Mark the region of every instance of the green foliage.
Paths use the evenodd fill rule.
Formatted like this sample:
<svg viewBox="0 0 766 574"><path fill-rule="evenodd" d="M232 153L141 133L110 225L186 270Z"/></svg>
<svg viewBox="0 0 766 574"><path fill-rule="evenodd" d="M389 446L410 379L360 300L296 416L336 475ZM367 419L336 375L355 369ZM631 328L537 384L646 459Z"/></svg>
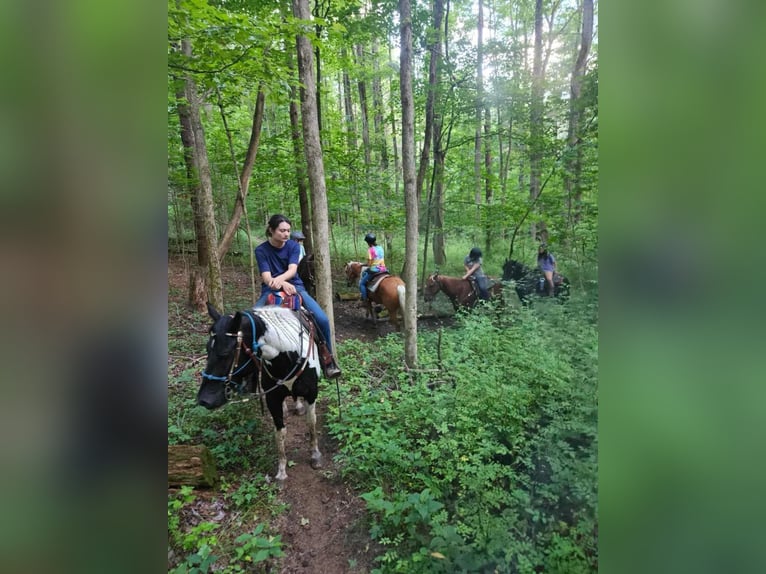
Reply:
<svg viewBox="0 0 766 574"><path fill-rule="evenodd" d="M174 568L169 570L169 574L205 574L213 570L226 574L241 574L247 572L252 572L257 565L262 565L272 559L283 556L281 536L263 536L264 524L260 524L251 532L247 532L237 536L232 545L221 545L216 538L200 539L194 551L186 555L183 562ZM221 560L220 556L231 556L225 566L219 567L214 566ZM202 522L199 526L206 525L206 529L211 529L211 524Z"/></svg>
<svg viewBox="0 0 766 574"><path fill-rule="evenodd" d="M241 572L249 571L251 565L262 563L272 558L277 558L283 556L281 536L269 536L267 537L261 536L264 529L264 524L260 524L251 532L245 533L237 537L235 541L236 545L233 549L235 554L229 561L229 566L222 571L228 574L237 574Z"/></svg>
<svg viewBox="0 0 766 574"><path fill-rule="evenodd" d="M185 506L193 502L195 498L192 492L192 487L188 486L183 486L177 494L168 497L168 527L169 541L179 545L182 543L182 534L180 530L180 510Z"/></svg>
<svg viewBox="0 0 766 574"><path fill-rule="evenodd" d="M545 571L588 571L596 568L596 405L597 353L596 321L591 305L541 306L539 310L511 309L498 315L477 313L459 316L459 328L443 332L437 358L437 333L423 333L419 342L421 377L395 376L402 349L398 335L379 341L373 354L358 344L342 347L360 368L350 368L342 424L327 420L342 449L337 458L344 476L369 492L363 496L375 518L370 534L387 548L380 558L381 572L528 571L540 566ZM387 376L380 377L376 368L388 363Z"/></svg>

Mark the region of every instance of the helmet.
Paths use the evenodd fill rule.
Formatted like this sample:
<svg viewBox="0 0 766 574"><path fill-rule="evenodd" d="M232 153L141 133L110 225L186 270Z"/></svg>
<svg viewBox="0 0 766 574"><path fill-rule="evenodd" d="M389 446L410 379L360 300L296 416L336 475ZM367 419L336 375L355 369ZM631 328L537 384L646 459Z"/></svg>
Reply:
<svg viewBox="0 0 766 574"><path fill-rule="evenodd" d="M477 247L475 247L470 250L469 256L473 259L477 259L476 258L482 257L482 251Z"/></svg>
<svg viewBox="0 0 766 574"><path fill-rule="evenodd" d="M367 233L364 238L365 242L369 243L367 244L372 244L376 242L376 236L372 233Z"/></svg>
<svg viewBox="0 0 766 574"><path fill-rule="evenodd" d="M293 240L303 240L305 239L305 235L300 231L295 231L291 233L290 238Z"/></svg>

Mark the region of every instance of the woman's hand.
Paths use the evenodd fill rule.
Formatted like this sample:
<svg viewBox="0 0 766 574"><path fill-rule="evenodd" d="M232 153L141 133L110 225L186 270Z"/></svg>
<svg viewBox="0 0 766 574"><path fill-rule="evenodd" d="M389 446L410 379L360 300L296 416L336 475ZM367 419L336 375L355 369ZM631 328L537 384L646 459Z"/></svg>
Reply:
<svg viewBox="0 0 766 574"><path fill-rule="evenodd" d="M292 283L286 281L282 283L281 290L283 291L288 295L293 295L297 293L297 291L295 287Z"/></svg>

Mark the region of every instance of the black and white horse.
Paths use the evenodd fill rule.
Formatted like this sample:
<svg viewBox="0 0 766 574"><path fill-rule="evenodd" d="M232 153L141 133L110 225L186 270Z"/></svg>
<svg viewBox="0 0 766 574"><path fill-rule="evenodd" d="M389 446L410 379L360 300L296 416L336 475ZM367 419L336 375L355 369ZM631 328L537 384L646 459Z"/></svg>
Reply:
<svg viewBox="0 0 766 574"><path fill-rule="evenodd" d="M286 430L284 420L283 404L287 397L304 398L307 404L306 417L310 438L312 468L320 468L322 455L319 450L315 411L320 365L313 323L300 318L298 312L275 306L258 308L222 315L208 303L208 311L214 322L209 331L210 336L207 345L207 362L197 399L198 404L211 410L220 407L244 389L245 383L251 376L260 377L262 392L275 425L278 462L277 480L283 481L287 478L285 444Z"/></svg>
<svg viewBox="0 0 766 574"><path fill-rule="evenodd" d="M539 296L544 297L548 295L547 287L545 283L545 278L541 271L530 268L518 261L511 259L506 259L503 266L503 281L515 280L515 290L521 303L526 306L532 302L530 296L534 293ZM553 277L554 285L554 296L562 302L568 298L570 293L570 282L566 277L555 272Z"/></svg>

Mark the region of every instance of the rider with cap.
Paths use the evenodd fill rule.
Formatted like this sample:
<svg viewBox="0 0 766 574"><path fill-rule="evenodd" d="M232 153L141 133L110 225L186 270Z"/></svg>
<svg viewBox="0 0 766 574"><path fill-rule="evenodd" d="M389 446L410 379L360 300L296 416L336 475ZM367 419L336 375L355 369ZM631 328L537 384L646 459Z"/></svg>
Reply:
<svg viewBox="0 0 766 574"><path fill-rule="evenodd" d="M477 286L479 290L479 297L484 300L489 300L488 283L488 279L482 268L482 251L477 247L473 247L464 259L464 267L466 272L462 278L468 280L472 277L475 278Z"/></svg>
<svg viewBox="0 0 766 574"><path fill-rule="evenodd" d="M300 248L299 263L306 255L306 253L303 241L305 240L305 235L300 231L293 231L290 236L290 239L294 240L299 244Z"/></svg>
<svg viewBox="0 0 766 574"><path fill-rule="evenodd" d="M360 282L361 300L367 301L367 282L375 273L388 272L384 260L384 249L376 244L376 236L372 233L367 233L364 239L368 246L368 251L367 268L361 276Z"/></svg>

